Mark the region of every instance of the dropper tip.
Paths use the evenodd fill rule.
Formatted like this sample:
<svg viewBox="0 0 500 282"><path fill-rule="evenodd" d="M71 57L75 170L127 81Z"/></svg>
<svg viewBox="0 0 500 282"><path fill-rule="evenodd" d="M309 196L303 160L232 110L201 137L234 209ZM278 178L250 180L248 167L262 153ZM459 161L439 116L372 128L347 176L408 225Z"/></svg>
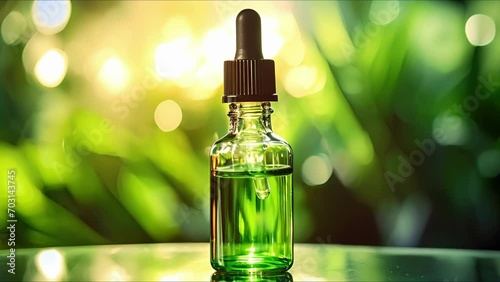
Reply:
<svg viewBox="0 0 500 282"><path fill-rule="evenodd" d="M236 50L235 59L263 59L262 49L261 42L261 20L259 14L255 11L251 9L244 9L237 15L236 20Z"/></svg>

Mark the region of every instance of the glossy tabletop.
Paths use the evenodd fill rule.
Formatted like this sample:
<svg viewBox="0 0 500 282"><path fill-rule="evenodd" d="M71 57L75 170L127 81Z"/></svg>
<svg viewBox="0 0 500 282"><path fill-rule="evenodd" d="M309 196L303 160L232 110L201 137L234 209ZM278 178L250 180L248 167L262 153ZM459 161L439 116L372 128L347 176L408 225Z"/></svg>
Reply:
<svg viewBox="0 0 500 282"><path fill-rule="evenodd" d="M295 244L295 263L288 273L268 276L257 274L248 277L232 276L215 273L209 263L209 243L180 243L178 244L162 244L87 246L68 247L41 249L15 249L15 274L7 272L13 265L8 264L11 259L9 250L0 250L1 270L0 281L20 280L29 281L243 281L247 280L256 281L500 281L500 252L463 250L372 247L317 244Z"/></svg>

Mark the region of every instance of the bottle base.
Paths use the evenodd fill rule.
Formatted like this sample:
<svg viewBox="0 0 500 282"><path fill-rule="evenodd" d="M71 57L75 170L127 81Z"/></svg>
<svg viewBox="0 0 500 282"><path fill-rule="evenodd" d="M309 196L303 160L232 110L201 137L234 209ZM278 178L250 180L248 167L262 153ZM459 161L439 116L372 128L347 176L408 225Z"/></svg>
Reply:
<svg viewBox="0 0 500 282"><path fill-rule="evenodd" d="M225 257L219 261L212 261L212 266L215 270L220 271L231 273L251 273L256 272L277 273L284 272L290 268L292 264L292 260L291 259L268 256L244 255L246 256L233 256Z"/></svg>
<svg viewBox="0 0 500 282"><path fill-rule="evenodd" d="M213 273L211 279L212 282L224 282L247 281L257 281L278 282L293 282L293 278L289 272L270 273L264 272L266 273L229 273L220 271L216 271L218 272Z"/></svg>

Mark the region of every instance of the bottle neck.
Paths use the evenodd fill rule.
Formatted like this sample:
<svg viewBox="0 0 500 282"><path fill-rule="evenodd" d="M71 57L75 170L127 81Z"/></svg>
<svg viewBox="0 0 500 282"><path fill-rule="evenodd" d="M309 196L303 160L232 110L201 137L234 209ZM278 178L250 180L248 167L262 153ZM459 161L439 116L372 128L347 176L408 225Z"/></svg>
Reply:
<svg viewBox="0 0 500 282"><path fill-rule="evenodd" d="M251 131L263 133L267 133L272 132L271 119L271 115L273 112L270 102L246 102L237 104L233 103L229 104L229 110L228 115L230 119L230 133L235 134L245 131Z"/></svg>

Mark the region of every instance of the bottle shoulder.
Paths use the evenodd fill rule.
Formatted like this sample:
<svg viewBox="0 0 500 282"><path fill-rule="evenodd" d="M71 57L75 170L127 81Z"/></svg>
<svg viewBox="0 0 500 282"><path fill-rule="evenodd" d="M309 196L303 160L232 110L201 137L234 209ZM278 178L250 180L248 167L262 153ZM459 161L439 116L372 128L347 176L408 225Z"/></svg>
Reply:
<svg viewBox="0 0 500 282"><path fill-rule="evenodd" d="M289 143L281 137L273 132L262 133L260 134L254 133L250 133L242 134L240 133L234 134L230 132L225 135L216 141L212 146L212 148L220 146L229 144L234 145L243 145L241 146L249 145L264 144L276 146L291 147Z"/></svg>
<svg viewBox="0 0 500 282"><path fill-rule="evenodd" d="M271 132L265 132L267 133L258 135L233 134L229 133L214 143L210 151L211 166L211 170L214 175L218 172L225 171L229 171L233 172L238 171L273 171L281 169L288 171L292 171L293 165L293 152L291 146L283 139Z"/></svg>

